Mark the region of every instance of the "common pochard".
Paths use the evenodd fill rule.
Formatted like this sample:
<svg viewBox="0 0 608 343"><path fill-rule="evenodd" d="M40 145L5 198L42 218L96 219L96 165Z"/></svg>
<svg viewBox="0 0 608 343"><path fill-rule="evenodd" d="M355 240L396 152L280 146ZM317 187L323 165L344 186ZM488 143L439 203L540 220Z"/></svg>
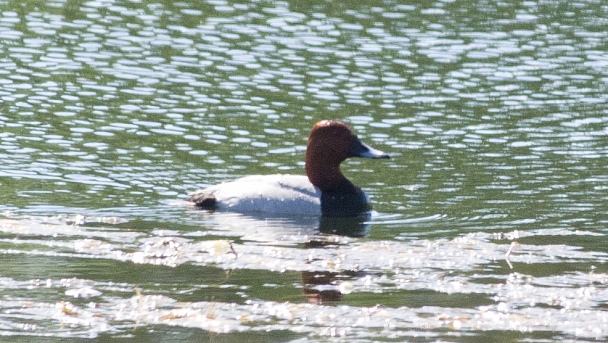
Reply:
<svg viewBox="0 0 608 343"><path fill-rule="evenodd" d="M371 210L371 205L365 193L351 182L341 173L340 164L346 159L352 157L375 158L390 158L388 154L373 148L361 142L348 126L342 122L331 120L323 120L313 126L308 140L305 158L306 175L286 175L282 174L249 176L196 191L187 200L201 208L242 213L265 213L295 215L319 215L333 217L352 217Z"/></svg>

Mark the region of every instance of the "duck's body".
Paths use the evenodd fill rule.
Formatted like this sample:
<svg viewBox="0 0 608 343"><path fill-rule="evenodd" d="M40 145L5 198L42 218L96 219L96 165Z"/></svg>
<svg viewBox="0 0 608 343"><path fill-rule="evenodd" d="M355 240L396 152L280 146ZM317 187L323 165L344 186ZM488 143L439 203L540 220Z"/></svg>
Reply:
<svg viewBox="0 0 608 343"><path fill-rule="evenodd" d="M200 207L224 211L243 213L257 212L283 214L297 213L303 215L321 215L321 190L310 183L307 177L302 175L291 175L276 174L272 175L254 175L245 177L229 182L216 185L194 192L189 199Z"/></svg>
<svg viewBox="0 0 608 343"><path fill-rule="evenodd" d="M245 213L257 212L292 215L317 215L337 217L346 217L355 216L372 208L368 198L360 188L353 185L340 171L340 163L350 157L381 158L389 158L389 156L362 143L354 134L346 124L336 121L322 121L314 125L308 141L306 156L306 176L288 175L257 175L240 178L234 181L212 186L195 192L188 199L198 207L226 211Z"/></svg>

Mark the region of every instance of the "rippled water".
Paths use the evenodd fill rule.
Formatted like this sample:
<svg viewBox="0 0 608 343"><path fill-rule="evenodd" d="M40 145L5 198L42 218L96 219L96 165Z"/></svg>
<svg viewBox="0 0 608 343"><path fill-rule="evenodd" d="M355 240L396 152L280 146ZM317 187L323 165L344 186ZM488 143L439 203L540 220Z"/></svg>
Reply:
<svg viewBox="0 0 608 343"><path fill-rule="evenodd" d="M601 1L477 2L453 1L401 4L389 1L351 2L109 1L0 2L0 255L0 335L22 342L91 338L101 340L323 341L330 339L349 341L600 341L608 339L607 159L608 151L608 6ZM329 118L347 120L363 140L393 156L390 161L348 161L343 171L371 196L376 212L370 221L338 223L311 218L256 218L192 210L181 202L191 190L247 174L302 173L307 132L315 121Z"/></svg>

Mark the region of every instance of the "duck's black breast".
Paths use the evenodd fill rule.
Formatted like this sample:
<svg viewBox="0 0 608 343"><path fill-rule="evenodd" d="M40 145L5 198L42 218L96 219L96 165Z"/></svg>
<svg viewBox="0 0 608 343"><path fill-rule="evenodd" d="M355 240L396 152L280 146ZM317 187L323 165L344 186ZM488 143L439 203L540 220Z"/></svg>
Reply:
<svg viewBox="0 0 608 343"><path fill-rule="evenodd" d="M349 184L348 186L344 186L334 190L324 190L321 194L321 210L323 216L334 217L353 217L365 212L371 210L371 205L367 196L359 187Z"/></svg>

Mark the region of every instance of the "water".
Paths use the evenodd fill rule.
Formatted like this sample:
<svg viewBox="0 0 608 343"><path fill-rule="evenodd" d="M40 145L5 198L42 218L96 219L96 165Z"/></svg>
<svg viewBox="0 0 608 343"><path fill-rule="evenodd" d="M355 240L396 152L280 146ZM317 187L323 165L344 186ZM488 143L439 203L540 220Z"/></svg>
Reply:
<svg viewBox="0 0 608 343"><path fill-rule="evenodd" d="M606 235L608 105L607 7L602 1L442 2L419 3L372 2L98 1L4 2L0 2L0 225L0 335L15 342L96 340L165 341L433 341L602 341L608 338L608 281ZM390 161L352 160L343 164L344 173L369 194L377 211L368 222L330 223L314 218L257 218L192 210L180 201L197 188L249 174L303 173L303 154L309 129L316 121L331 118L347 121L365 142L394 156Z"/></svg>

